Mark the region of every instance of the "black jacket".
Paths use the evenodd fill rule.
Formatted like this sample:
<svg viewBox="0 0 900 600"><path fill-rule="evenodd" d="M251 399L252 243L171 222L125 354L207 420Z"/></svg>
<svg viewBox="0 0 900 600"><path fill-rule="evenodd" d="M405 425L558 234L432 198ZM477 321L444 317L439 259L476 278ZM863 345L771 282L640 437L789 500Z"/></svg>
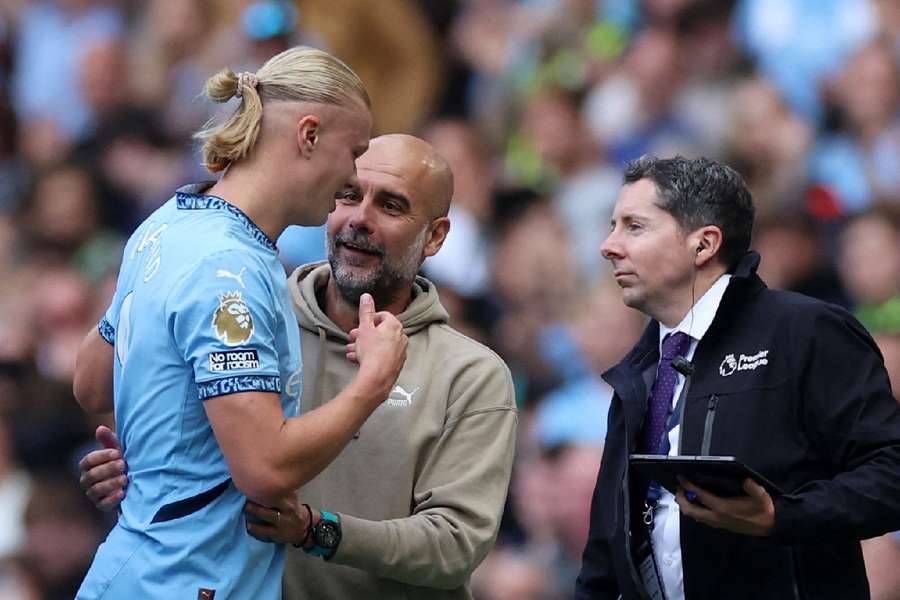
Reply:
<svg viewBox="0 0 900 600"><path fill-rule="evenodd" d="M798 294L768 289L755 273L760 256L749 252L735 271L713 321L694 353L695 370L685 386L679 454L731 455L748 464L788 493L775 501L776 530L770 538L754 538L707 527L689 519L681 518L681 542L686 600L755 599L868 599L868 588L859 540L900 528L900 407L892 396L881 354L863 327L843 309ZM609 414L607 441L592 504L590 531L576 588L576 599L643 599L631 556L632 537L627 454L634 452L658 358L659 323L652 321L633 350L603 377L616 390Z"/></svg>

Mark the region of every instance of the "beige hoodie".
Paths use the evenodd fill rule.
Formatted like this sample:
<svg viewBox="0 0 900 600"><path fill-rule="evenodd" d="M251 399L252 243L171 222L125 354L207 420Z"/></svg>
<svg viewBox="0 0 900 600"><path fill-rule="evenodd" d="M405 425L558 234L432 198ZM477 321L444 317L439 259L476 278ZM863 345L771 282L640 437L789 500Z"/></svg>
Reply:
<svg viewBox="0 0 900 600"><path fill-rule="evenodd" d="M356 437L329 467L300 490L300 498L311 506L340 514L344 536L334 557L327 562L288 546L285 579L285 600L300 599L469 599L469 576L494 545L507 492L513 459L517 418L510 372L502 360L491 350L452 329L433 284L419 276L409 308L398 316L409 339L406 363L389 398L373 412ZM331 273L327 263L302 266L290 276L289 289L302 332L303 382L301 413L314 409L335 396L351 381L358 367L345 358L344 347L350 338L325 315L316 300L316 290L324 287Z"/></svg>

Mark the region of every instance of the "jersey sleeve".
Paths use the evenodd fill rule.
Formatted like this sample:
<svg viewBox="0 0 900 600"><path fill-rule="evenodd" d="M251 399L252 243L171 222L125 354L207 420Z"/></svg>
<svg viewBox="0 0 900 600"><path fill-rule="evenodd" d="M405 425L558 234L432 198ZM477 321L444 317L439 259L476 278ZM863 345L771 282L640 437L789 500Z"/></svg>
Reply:
<svg viewBox="0 0 900 600"><path fill-rule="evenodd" d="M228 394L252 391L281 392L281 382L275 336L283 323L268 272L260 261L248 252L234 250L216 254L201 260L170 292L166 306L166 314L177 350L192 369L200 400Z"/></svg>
<svg viewBox="0 0 900 600"><path fill-rule="evenodd" d="M117 330L123 301L132 287L130 282L133 277L131 273L133 266L127 257L133 254L133 249L141 232L142 227L131 236L124 248L115 290L109 306L98 323L98 331L102 338L115 347Z"/></svg>

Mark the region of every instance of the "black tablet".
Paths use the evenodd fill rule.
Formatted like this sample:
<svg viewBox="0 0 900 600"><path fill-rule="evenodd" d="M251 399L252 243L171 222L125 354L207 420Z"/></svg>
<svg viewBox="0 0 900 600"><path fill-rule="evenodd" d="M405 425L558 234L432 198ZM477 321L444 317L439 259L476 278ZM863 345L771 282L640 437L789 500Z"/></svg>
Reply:
<svg viewBox="0 0 900 600"><path fill-rule="evenodd" d="M676 493L678 485L677 476L681 476L694 484L715 494L724 497L744 495L742 485L745 478L749 477L766 489L772 498L780 496L782 492L778 487L763 476L731 456L672 456L632 454L629 459L630 467L644 479L648 481L655 481L672 493Z"/></svg>

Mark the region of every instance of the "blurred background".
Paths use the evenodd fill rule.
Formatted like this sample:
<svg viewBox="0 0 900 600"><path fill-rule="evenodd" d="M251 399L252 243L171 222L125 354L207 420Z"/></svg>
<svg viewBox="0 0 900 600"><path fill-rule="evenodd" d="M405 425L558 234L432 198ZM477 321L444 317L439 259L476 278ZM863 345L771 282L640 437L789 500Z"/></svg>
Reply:
<svg viewBox="0 0 900 600"><path fill-rule="evenodd" d="M489 345L505 358L514 373L520 416L520 447L498 546L473 577L479 600L563 600L570 597L586 536L591 494L602 452L610 390L598 376L631 348L645 322L623 304L600 253L625 161L645 154L711 156L738 168L753 191L758 213L754 245L763 255L761 274L770 286L798 291L846 306L868 327L884 353L896 393L900 388L900 2L894 0L242 0L0 0L0 600L71 598L114 516L93 511L77 486L77 460L93 446L92 430L103 421L82 414L71 394L76 346L108 306L123 243L134 227L184 183L206 179L190 134L221 111L199 97L206 77L223 67L253 71L271 55L298 42L326 49L349 63L365 81L373 98L376 132L410 132L428 139L450 160L457 180L450 233L442 252L425 264L457 328ZM900 537L894 534L864 544L875 599L900 598ZM323 230L290 228L278 243L287 268L324 257Z"/></svg>

